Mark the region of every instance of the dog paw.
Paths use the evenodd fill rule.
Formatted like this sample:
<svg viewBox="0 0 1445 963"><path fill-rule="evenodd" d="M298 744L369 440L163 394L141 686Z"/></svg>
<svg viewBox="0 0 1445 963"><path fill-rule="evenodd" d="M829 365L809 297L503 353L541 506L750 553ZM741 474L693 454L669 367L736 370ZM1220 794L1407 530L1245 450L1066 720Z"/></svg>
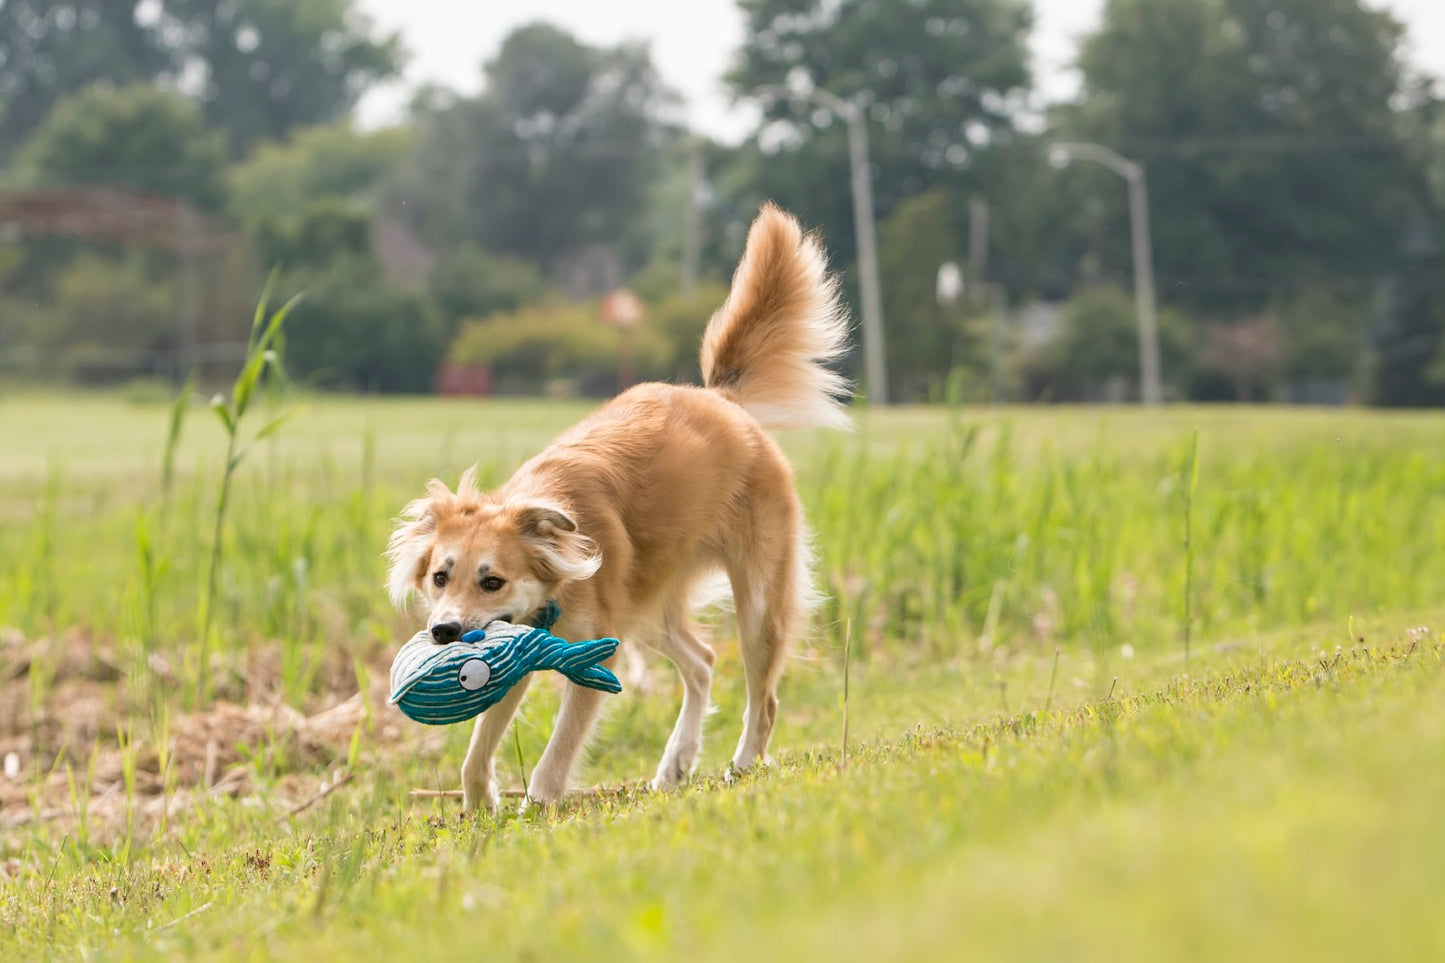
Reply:
<svg viewBox="0 0 1445 963"><path fill-rule="evenodd" d="M524 800L524 811L528 804L534 807L547 808L557 805L566 794L567 784L566 780L551 778L546 773L534 773L531 781L527 788L527 794Z"/></svg>
<svg viewBox="0 0 1445 963"><path fill-rule="evenodd" d="M494 784L488 783L463 786L463 811L469 813L482 812L493 814L498 811L500 804L500 795Z"/></svg>
<svg viewBox="0 0 1445 963"><path fill-rule="evenodd" d="M690 779L690 770L679 765L664 761L649 785L652 790L664 792L673 790L685 784Z"/></svg>
<svg viewBox="0 0 1445 963"><path fill-rule="evenodd" d="M700 748L700 745L676 746L670 744L665 752L654 777L650 784L653 790L666 791L678 788L690 780Z"/></svg>

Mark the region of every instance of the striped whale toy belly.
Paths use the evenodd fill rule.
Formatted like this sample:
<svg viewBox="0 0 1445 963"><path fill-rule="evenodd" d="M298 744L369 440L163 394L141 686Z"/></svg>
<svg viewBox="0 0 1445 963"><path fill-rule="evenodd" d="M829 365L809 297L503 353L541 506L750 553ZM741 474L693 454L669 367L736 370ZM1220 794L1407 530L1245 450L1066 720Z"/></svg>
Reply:
<svg viewBox="0 0 1445 963"><path fill-rule="evenodd" d="M546 629L495 621L484 629L471 632L455 643L437 644L427 631L419 632L400 648L391 667L389 701L415 722L431 725L447 725L472 719L497 702L529 672L555 669L576 684L609 692L621 692L620 681L602 663L613 657L619 640L610 638L572 643L551 634Z"/></svg>

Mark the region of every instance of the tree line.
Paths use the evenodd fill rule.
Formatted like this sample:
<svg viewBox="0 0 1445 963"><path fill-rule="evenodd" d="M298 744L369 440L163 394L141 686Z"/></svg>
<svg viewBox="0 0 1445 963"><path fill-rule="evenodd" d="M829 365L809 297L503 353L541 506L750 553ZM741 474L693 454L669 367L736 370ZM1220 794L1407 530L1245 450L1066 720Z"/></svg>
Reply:
<svg viewBox="0 0 1445 963"><path fill-rule="evenodd" d="M740 0L747 28L725 80L734 96L763 105L758 129L738 146L711 142L681 123L681 104L641 43L597 47L543 22L518 28L484 63L479 94L422 89L395 128L358 130L351 113L364 91L399 74L404 46L364 21L352 0L11 0L0 5L0 169L7 192L108 184L180 200L236 237L238 253L177 269L183 254L26 233L0 246L0 351L89 382L134 375L133 353L168 375L183 337L177 304L203 313L202 340L227 339L226 283L248 294L258 272L280 264L286 285L308 291L287 336L293 374L321 386L382 391L430 391L442 363L490 366L504 390L612 390L618 333L596 323L595 296L611 287L631 286L651 308L635 339L639 375L690 378L695 337L720 297L757 204L772 198L820 229L852 292L857 270L845 124L810 100L775 93L816 87L860 105L868 126L890 381L898 401L1003 392L1016 400L1125 398L1138 393L1127 198L1122 180L1100 167L1050 164L1051 142L1105 144L1147 171L1165 379L1173 398L1445 404L1445 119L1434 80L1408 68L1403 25L1361 0L1112 0L1077 52L1078 94L1064 103L1041 102L1027 53L1033 13L1026 0ZM934 286L944 261L961 266L968 297L941 303Z"/></svg>

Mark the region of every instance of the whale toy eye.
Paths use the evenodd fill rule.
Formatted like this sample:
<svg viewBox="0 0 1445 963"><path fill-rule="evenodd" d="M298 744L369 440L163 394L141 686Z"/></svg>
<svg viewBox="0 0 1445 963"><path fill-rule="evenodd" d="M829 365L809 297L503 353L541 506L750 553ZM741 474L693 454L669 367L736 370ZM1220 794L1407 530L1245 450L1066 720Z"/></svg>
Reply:
<svg viewBox="0 0 1445 963"><path fill-rule="evenodd" d="M460 669L458 679L460 685L466 690L473 691L480 689L487 684L490 678L491 670L487 663L480 659L471 659L464 663Z"/></svg>

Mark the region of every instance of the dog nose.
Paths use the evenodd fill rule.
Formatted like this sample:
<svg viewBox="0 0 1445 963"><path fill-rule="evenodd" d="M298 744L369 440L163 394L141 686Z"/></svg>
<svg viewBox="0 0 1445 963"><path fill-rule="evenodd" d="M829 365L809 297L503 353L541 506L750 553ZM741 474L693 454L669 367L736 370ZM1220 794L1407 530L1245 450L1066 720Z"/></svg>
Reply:
<svg viewBox="0 0 1445 963"><path fill-rule="evenodd" d="M461 623L453 621L440 623L431 627L430 632L435 642L439 644L449 644L457 641L461 635Z"/></svg>

